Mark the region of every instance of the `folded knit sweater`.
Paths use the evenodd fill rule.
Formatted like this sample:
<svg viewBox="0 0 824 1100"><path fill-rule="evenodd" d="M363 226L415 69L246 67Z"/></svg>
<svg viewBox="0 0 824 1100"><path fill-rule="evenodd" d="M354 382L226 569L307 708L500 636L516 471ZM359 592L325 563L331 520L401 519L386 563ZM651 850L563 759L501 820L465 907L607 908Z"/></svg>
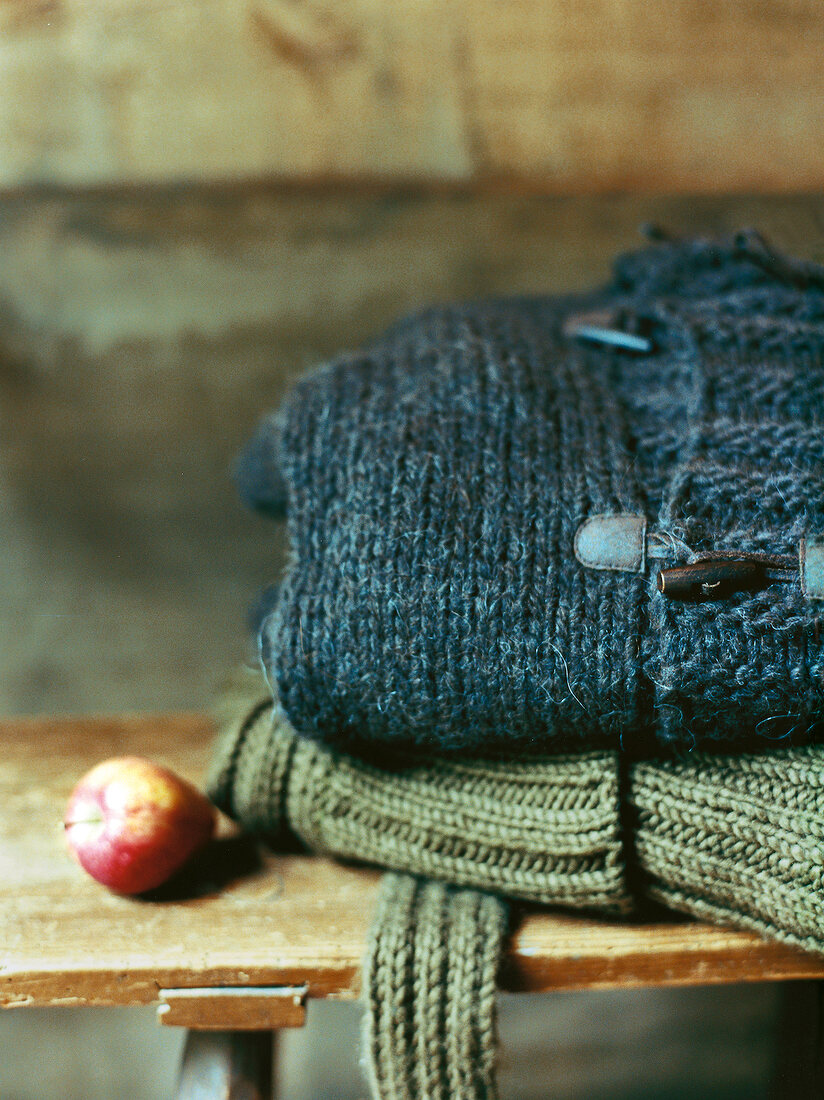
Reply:
<svg viewBox="0 0 824 1100"><path fill-rule="evenodd" d="M640 753L698 746L739 749L810 740L824 720L824 650L818 625L824 578L824 269L778 256L753 232L723 240L663 241L618 261L610 285L587 296L511 299L432 309L401 322L362 351L340 357L299 381L280 409L264 421L238 463L238 484L248 503L270 514L288 513L290 564L261 631L261 653L284 709L298 733L353 753L378 757L390 750L514 755L616 747Z"/></svg>
<svg viewBox="0 0 824 1100"><path fill-rule="evenodd" d="M687 761L635 761L615 751L517 761L422 758L408 768L380 769L297 736L256 668L235 673L216 709L219 732L207 787L214 802L249 830L291 847L297 836L312 849L395 869L384 875L372 918L363 970L364 1064L376 1100L496 1100L496 978L504 953L510 897L619 914L641 906L645 897L720 924L751 929L820 954L824 951L824 906L822 902L822 839L824 835L824 748L813 746L731 755L693 753Z"/></svg>
<svg viewBox="0 0 824 1100"><path fill-rule="evenodd" d="M255 670L238 671L216 714L219 731L208 782L210 797L224 812L278 848L300 838L309 849L500 896L616 915L639 910L647 899L718 924L750 929L821 954L824 948L824 747L779 748L752 754L693 753L687 760L630 761L616 751L546 757L525 761L421 758L412 766L384 770L298 737Z"/></svg>

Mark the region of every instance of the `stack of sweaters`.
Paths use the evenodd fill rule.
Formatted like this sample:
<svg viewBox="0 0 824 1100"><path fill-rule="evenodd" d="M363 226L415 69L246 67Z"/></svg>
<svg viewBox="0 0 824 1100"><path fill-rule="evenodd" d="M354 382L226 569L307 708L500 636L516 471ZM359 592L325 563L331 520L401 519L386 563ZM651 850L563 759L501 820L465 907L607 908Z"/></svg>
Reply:
<svg viewBox="0 0 824 1100"><path fill-rule="evenodd" d="M362 351L338 358L300 381L279 410L265 419L237 464L240 493L251 506L288 524L291 557L283 578L262 603L257 631L261 669L246 673L224 700L209 789L222 809L274 843L297 836L310 848L386 867L365 967L368 1060L375 1097L494 1098L495 978L512 898L626 915L650 898L683 912L824 950L824 644L819 622L824 604L824 268L783 257L751 230L721 240L665 238L617 261L610 285L588 295L502 299L429 310L401 322Z"/></svg>

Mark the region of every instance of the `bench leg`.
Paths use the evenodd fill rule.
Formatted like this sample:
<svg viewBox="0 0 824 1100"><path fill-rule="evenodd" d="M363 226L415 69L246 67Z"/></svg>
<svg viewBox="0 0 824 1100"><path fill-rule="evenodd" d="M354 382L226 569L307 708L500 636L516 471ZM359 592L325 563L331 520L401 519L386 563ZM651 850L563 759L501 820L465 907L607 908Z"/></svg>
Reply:
<svg viewBox="0 0 824 1100"><path fill-rule="evenodd" d="M264 1031L188 1031L176 1096L178 1100L273 1100L273 1073L276 1033Z"/></svg>
<svg viewBox="0 0 824 1100"><path fill-rule="evenodd" d="M771 1092L772 1100L820 1100L824 1095L824 981L790 981L782 986L782 1003L778 1029L775 1072Z"/></svg>

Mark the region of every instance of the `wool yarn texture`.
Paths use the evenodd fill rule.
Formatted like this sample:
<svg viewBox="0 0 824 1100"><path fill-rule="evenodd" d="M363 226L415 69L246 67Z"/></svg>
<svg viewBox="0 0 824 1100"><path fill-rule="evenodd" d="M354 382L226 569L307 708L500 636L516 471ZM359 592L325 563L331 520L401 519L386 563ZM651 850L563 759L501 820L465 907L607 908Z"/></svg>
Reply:
<svg viewBox="0 0 824 1100"><path fill-rule="evenodd" d="M720 239L664 240L617 260L610 284L590 294L562 298L524 297L429 309L403 321L362 350L341 356L299 381L280 409L264 420L236 466L238 486L247 503L271 515L287 514L291 561L260 628L261 654L290 723L303 737L378 762L398 752L509 758L584 751L624 750L632 757L691 748L737 751L814 741L824 721L824 642L816 624L823 603L802 590L798 565L800 541L824 537L824 269L775 253L755 232ZM673 600L656 587L659 570L737 555L781 566L785 574L715 599ZM586 521L602 516L636 516L647 523L637 569L591 568L575 557L575 535ZM624 335L623 346L604 341L603 330Z"/></svg>
<svg viewBox="0 0 824 1100"><path fill-rule="evenodd" d="M207 786L213 802L250 832L264 836L276 847L297 836L312 851L363 860L379 866L526 900L624 914L633 906L627 883L619 805L619 779L617 754L596 753L511 764L433 759L384 770L297 736L257 669L236 669L216 711L219 731Z"/></svg>
<svg viewBox="0 0 824 1100"><path fill-rule="evenodd" d="M383 770L298 736L256 669L240 670L222 700L208 789L214 803L248 829L279 845L299 837L310 849L501 896L614 914L627 913L650 897L674 909L721 925L747 928L820 954L824 947L824 748L810 746L744 754L695 753L685 760L631 761L616 751L516 762L490 760L470 766L453 759L434 759Z"/></svg>
<svg viewBox="0 0 824 1100"><path fill-rule="evenodd" d="M496 981L508 919L507 905L500 898L474 890L460 889L408 875L389 873L382 878L363 971L365 1014L365 1057L375 1100L495 1100L497 1092L495 1076L497 1045L496 1010Z"/></svg>

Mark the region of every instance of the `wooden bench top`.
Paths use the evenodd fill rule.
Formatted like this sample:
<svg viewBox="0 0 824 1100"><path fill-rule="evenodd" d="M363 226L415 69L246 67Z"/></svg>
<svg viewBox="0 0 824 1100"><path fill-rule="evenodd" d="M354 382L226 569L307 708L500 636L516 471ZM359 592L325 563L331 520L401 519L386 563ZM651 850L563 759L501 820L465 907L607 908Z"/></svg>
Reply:
<svg viewBox="0 0 824 1100"><path fill-rule="evenodd" d="M119 898L94 882L71 861L63 845L62 814L69 791L84 772L107 756L135 753L155 759L200 782L213 736L209 720L200 714L80 718L29 718L0 721L0 1002L1 1006L128 1005L157 1002L163 989L242 987L303 987L308 998L357 996L360 968L379 872L312 856L271 854L238 833L224 820L217 841L178 882L149 900ZM679 920L653 924L627 924L530 911L513 932L502 984L513 992L699 984L824 977L824 961L751 935Z"/></svg>

